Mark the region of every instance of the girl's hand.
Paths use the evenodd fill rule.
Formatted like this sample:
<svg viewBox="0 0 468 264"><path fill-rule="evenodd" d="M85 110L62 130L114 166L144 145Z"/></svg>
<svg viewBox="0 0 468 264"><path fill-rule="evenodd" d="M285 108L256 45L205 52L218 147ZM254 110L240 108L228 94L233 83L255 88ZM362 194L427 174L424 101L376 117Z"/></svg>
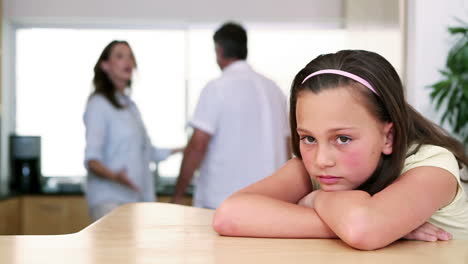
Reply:
<svg viewBox="0 0 468 264"><path fill-rule="evenodd" d="M428 222L425 222L425 223L403 237L404 239L415 240L426 241L430 242L440 240L446 241L447 240L451 240L453 235L449 233L444 230L433 225Z"/></svg>
<svg viewBox="0 0 468 264"><path fill-rule="evenodd" d="M299 200L297 204L305 207L314 208L314 202L316 195L322 190L316 190L308 194Z"/></svg>
<svg viewBox="0 0 468 264"><path fill-rule="evenodd" d="M117 172L113 175L112 179L117 182L128 187L133 190L137 192L141 191L140 190L128 177L127 170L124 168Z"/></svg>

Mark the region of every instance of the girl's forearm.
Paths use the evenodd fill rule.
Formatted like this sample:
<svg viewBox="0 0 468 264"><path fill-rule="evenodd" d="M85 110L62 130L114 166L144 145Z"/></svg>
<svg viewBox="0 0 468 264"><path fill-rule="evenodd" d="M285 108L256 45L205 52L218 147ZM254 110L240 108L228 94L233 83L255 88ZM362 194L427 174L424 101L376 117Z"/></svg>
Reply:
<svg viewBox="0 0 468 264"><path fill-rule="evenodd" d="M334 238L337 236L333 232L320 218L317 214L314 209L301 206L291 203L256 194L246 193L240 193L231 197L222 204L216 212L213 221L213 227L219 234L229 236L264 237L289 238Z"/></svg>
<svg viewBox="0 0 468 264"><path fill-rule="evenodd" d="M327 192L321 191L315 196L314 207L318 215L336 234L342 240L353 247L366 250L379 248L389 244L399 237L393 238L383 235L387 232L391 232L391 230L384 230L381 226L385 219L375 210L373 210L371 197L368 193L361 191L354 190L348 191Z"/></svg>
<svg viewBox="0 0 468 264"><path fill-rule="evenodd" d="M351 220L357 215L357 212L361 212L369 206L371 197L369 194L363 191L352 190L348 191L338 191L332 192L318 191L315 196L313 205L319 215L330 227L338 229L348 226L349 220Z"/></svg>

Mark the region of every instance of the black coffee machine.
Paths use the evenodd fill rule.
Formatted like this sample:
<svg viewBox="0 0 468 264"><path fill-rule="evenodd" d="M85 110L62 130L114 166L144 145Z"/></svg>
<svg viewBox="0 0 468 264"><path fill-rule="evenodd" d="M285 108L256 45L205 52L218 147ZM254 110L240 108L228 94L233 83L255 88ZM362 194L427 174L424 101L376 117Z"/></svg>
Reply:
<svg viewBox="0 0 468 264"><path fill-rule="evenodd" d="M41 162L41 138L38 136L25 136L11 135L10 138L11 175L10 182L10 186L11 190L23 193L41 193L41 188L40 180L41 176L41 170L40 166Z"/></svg>

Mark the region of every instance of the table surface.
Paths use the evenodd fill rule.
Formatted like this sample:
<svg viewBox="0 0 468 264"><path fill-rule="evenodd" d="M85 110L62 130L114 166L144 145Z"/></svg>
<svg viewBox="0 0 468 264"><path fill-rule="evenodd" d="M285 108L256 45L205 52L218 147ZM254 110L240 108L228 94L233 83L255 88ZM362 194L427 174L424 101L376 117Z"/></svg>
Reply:
<svg viewBox="0 0 468 264"><path fill-rule="evenodd" d="M122 206L81 231L73 234L50 236L0 236L0 263L66 263L176 263L296 263L389 263L393 264L416 263L445 263L468 263L468 241L456 240L441 242L398 241L386 248L374 251L360 251L349 247L338 239L274 239L223 237L218 235L211 229L211 221L214 211L186 206L158 203L137 203Z"/></svg>

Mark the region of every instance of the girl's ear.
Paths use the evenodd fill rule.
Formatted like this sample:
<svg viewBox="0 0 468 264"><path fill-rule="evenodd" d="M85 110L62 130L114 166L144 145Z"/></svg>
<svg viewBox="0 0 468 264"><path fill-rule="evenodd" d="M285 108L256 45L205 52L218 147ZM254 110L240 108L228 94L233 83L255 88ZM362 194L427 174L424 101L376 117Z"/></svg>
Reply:
<svg viewBox="0 0 468 264"><path fill-rule="evenodd" d="M394 134L393 123L391 122L384 124L384 132L385 140L384 145L382 151L382 153L386 155L390 155L392 153L393 147Z"/></svg>

